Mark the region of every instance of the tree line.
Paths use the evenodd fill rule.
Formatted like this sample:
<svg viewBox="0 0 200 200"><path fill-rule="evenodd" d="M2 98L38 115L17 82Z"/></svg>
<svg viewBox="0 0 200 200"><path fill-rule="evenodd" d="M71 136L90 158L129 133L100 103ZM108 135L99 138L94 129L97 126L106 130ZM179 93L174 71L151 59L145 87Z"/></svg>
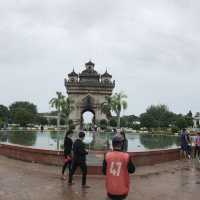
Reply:
<svg viewBox="0 0 200 200"><path fill-rule="evenodd" d="M0 105L0 128L4 128L5 127L9 124L16 124L20 126L21 127L25 127L35 125L57 125L57 119L51 118L53 119L47 120L44 116L44 114L38 113L37 108L37 106L32 103L25 101L18 101L20 102L15 102L8 107L7 107L4 105ZM47 115L52 116L56 116L58 112L57 111L54 111L49 113L44 113ZM60 125L64 125L67 123L66 122L63 118L61 119L60 120Z"/></svg>
<svg viewBox="0 0 200 200"><path fill-rule="evenodd" d="M39 120L39 116L37 110L37 106L32 103L24 101L18 101L20 102L16 102L12 103L9 107L3 106L5 105L0 105L0 126L2 127L7 125L5 124L21 124L19 125L23 127L26 126L28 124L36 124Z"/></svg>
<svg viewBox="0 0 200 200"><path fill-rule="evenodd" d="M8 123L9 124L17 124L21 126L22 127L24 127L32 125L56 125L58 126L67 124L72 127L73 126L72 122L68 119L68 117L70 113L73 109L73 102L69 97L65 97L61 92L57 92L56 94L57 96L51 99L49 103L52 107L56 109L57 110L49 113L43 113L45 114L38 113L37 106L34 104L30 102L24 101L20 101L12 103L10 106L0 105L0 128L6 127ZM57 119L53 118L47 121L47 120L44 115L53 116L57 116Z"/></svg>
<svg viewBox="0 0 200 200"><path fill-rule="evenodd" d="M170 111L166 105L151 105L151 106L147 108L146 112L141 114L140 117L141 126L143 126L149 129L152 128L170 128L175 131L177 130L175 129L180 129L193 126L193 119L192 112L190 111L185 115L181 114L177 114Z"/></svg>
<svg viewBox="0 0 200 200"><path fill-rule="evenodd" d="M166 105L152 105L147 108L146 111L138 116L133 115L125 116L121 116L121 112L127 108L127 96L122 92L119 93L115 93L114 95L105 97L105 101L101 104L101 110L106 116L108 120L102 120L98 122L100 127L106 128L107 126L118 127L127 127L135 129L145 128L149 130L152 129L163 129L170 128L173 132L177 132L177 130L182 128L189 127L193 127L193 118L191 110L185 115L181 114L177 114L169 110ZM30 102L22 101L13 103L8 107L0 104L0 125L1 129L6 124L18 124L23 127L25 127L30 124L49 125L68 125L73 127L73 122L68 119L70 114L74 108L74 104L73 100L68 97L65 97L61 92L57 92L55 97L50 100L49 104L57 110L46 115L50 115L57 116L57 119L52 119L48 122L37 110L37 106ZM115 116L112 116L114 112Z"/></svg>
<svg viewBox="0 0 200 200"><path fill-rule="evenodd" d="M181 114L177 114L169 110L167 106L165 105L150 105L146 110L146 111L138 116L134 115L124 116L121 117L120 122L120 127L125 127L132 128L136 130L143 128L150 130L154 129L155 130L162 130L171 129L172 132L176 132L183 128L192 127L193 127L193 115L191 111L190 111L185 115ZM110 118L110 120L109 124L114 127L117 126L117 119L115 116Z"/></svg>
<svg viewBox="0 0 200 200"><path fill-rule="evenodd" d="M152 105L147 108L146 111L138 116L133 115L125 116L120 116L121 111L127 109L128 104L126 100L127 96L122 92L118 93L116 93L112 96L105 97L105 101L102 105L102 112L106 114L108 121L104 120L100 121L100 126L105 128L108 124L109 125L113 127L125 127L132 128L137 130L143 128L145 128L149 130L154 129L160 130L169 129L173 132L177 132L180 129L193 126L193 119L192 112L190 111L185 115L181 114L177 114L169 110L167 106L162 104L160 105ZM115 116L112 116L113 111L115 114Z"/></svg>

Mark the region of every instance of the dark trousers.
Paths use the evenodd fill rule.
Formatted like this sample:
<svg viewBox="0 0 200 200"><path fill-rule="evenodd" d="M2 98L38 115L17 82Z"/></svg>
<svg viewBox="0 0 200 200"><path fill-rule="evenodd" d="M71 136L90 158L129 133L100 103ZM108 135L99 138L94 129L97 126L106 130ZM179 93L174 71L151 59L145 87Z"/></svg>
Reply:
<svg viewBox="0 0 200 200"><path fill-rule="evenodd" d="M116 195L106 194L108 195L108 199L113 200L123 200L128 196L126 195Z"/></svg>
<svg viewBox="0 0 200 200"><path fill-rule="evenodd" d="M194 151L194 158L196 158L196 154L200 159L200 147L196 145Z"/></svg>
<svg viewBox="0 0 200 200"><path fill-rule="evenodd" d="M69 181L67 182L72 183L73 176L77 168L77 167L81 167L80 168L82 172L82 185L86 185L87 168L87 165L85 161L73 161L72 164L69 176Z"/></svg>
<svg viewBox="0 0 200 200"><path fill-rule="evenodd" d="M72 161L67 161L69 162L65 162L62 168L62 174L64 175L66 168L67 166L69 170L69 175L70 173Z"/></svg>
<svg viewBox="0 0 200 200"><path fill-rule="evenodd" d="M187 154L191 156L192 152L192 148L189 144L187 147Z"/></svg>

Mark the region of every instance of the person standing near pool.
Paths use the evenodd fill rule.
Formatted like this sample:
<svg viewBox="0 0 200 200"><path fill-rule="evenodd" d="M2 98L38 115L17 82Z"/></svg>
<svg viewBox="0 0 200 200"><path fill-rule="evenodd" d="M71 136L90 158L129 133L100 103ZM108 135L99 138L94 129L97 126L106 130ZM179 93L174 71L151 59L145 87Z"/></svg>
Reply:
<svg viewBox="0 0 200 200"><path fill-rule="evenodd" d="M122 200L126 198L128 196L130 183L129 177L129 173L134 173L135 171L135 167L133 163L131 158L128 153L122 152L122 143L123 141L121 136L115 136L112 141L113 151L106 154L103 161L102 171L105 176L106 174L106 185L107 195L109 199L114 200Z"/></svg>
<svg viewBox="0 0 200 200"><path fill-rule="evenodd" d="M61 178L64 180L66 179L65 175L64 175L66 167L68 166L69 170L69 174L70 172L72 160L72 154L71 154L73 142L71 138L70 137L71 134L72 136L73 132L74 131L70 130L68 131L67 131L65 136L64 143L64 164L62 168L62 174Z"/></svg>
<svg viewBox="0 0 200 200"><path fill-rule="evenodd" d="M71 185L72 185L72 182L73 176L77 168L77 167L81 167L80 168L82 172L82 187L84 188L88 188L90 187L86 185L87 167L86 160L86 156L88 153L85 148L85 143L84 145L83 141L85 137L85 134L82 130L79 134L79 138L74 142L73 149L73 157L71 170L69 176L68 184Z"/></svg>
<svg viewBox="0 0 200 200"><path fill-rule="evenodd" d="M188 157L190 160L191 156L191 148L190 143L191 143L189 134L185 128L184 127L181 133L181 139L180 137L181 141L181 149L186 159Z"/></svg>
<svg viewBox="0 0 200 200"><path fill-rule="evenodd" d="M128 148L128 141L126 137L125 131L123 130L121 130L120 135L121 133L122 141L122 151L127 152Z"/></svg>
<svg viewBox="0 0 200 200"><path fill-rule="evenodd" d="M197 132L197 135L195 139L195 145L194 154L194 158L196 158L196 154L198 159L200 162L200 132Z"/></svg>

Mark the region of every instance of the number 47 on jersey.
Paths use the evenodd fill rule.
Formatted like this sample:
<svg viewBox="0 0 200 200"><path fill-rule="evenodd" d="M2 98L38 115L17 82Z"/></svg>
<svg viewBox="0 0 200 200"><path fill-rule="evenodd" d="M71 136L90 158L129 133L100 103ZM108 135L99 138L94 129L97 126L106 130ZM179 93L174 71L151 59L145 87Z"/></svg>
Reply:
<svg viewBox="0 0 200 200"><path fill-rule="evenodd" d="M110 174L112 174L114 176L119 176L120 174L122 163L120 162L111 162L110 169Z"/></svg>

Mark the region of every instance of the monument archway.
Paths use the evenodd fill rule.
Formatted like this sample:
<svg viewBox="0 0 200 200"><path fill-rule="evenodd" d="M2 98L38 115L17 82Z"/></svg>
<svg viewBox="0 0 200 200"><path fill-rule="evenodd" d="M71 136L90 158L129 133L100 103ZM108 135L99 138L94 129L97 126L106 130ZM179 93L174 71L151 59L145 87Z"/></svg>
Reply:
<svg viewBox="0 0 200 200"><path fill-rule="evenodd" d="M95 64L90 61L85 64L85 70L78 74L73 70L72 72L68 74L68 78L65 79L65 85L67 92L68 96L73 99L74 103L74 109L70 114L69 118L73 121L75 126L76 126L76 129L81 128L82 128L83 122L83 114L87 111L91 112L94 116L93 121L93 125L97 124L100 120L105 119L107 119L105 114L101 112L101 106L104 101L106 96L111 96L113 90L115 86L115 81L112 81L112 75L110 75L107 71L103 74L99 74L94 68Z"/></svg>
<svg viewBox="0 0 200 200"><path fill-rule="evenodd" d="M84 110L82 113L81 117L81 121L80 126L82 129L86 128L87 130L95 126L95 113L91 110Z"/></svg>

